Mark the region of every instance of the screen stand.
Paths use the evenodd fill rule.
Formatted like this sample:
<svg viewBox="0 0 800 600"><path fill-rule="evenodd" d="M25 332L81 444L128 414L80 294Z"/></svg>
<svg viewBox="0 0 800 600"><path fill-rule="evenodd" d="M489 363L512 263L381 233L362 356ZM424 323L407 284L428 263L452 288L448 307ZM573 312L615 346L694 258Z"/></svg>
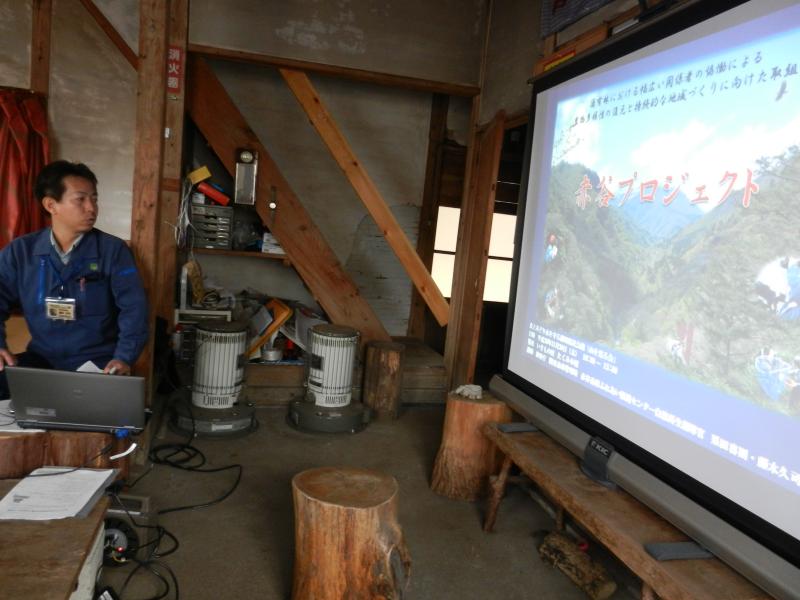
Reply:
<svg viewBox="0 0 800 600"><path fill-rule="evenodd" d="M589 478L610 489L616 489L617 485L608 478L607 464L614 451L613 446L598 437L592 437L584 450L584 454L580 464L581 471Z"/></svg>
<svg viewBox="0 0 800 600"><path fill-rule="evenodd" d="M698 559L712 558L713 554L695 542L693 541L682 541L680 542L665 542L644 544L644 548L647 553L658 561Z"/></svg>

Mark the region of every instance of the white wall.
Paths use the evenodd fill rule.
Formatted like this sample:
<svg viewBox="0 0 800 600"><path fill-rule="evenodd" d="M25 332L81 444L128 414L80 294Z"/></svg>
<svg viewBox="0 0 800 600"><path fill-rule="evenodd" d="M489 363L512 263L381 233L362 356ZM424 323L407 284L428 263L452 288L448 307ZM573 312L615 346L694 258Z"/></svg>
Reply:
<svg viewBox="0 0 800 600"><path fill-rule="evenodd" d="M53 13L49 112L53 141L51 157L86 163L97 175L100 200L98 228L125 239L130 239L130 218L132 197L133 161L136 107L136 73L77 0L54 0Z"/></svg>
<svg viewBox="0 0 800 600"><path fill-rule="evenodd" d="M30 66L31 32L32 25L30 0L0 0L0 85L9 87L28 88L30 84Z"/></svg>
<svg viewBox="0 0 800 600"><path fill-rule="evenodd" d="M540 51L540 2L528 0L502 0L494 2L491 18L484 87L482 91L479 123L483 124L491 120L498 110L504 109L508 115L528 108L530 101L530 86L526 83L533 75L533 68Z"/></svg>
<svg viewBox="0 0 800 600"><path fill-rule="evenodd" d="M215 0L192 0L190 14L190 42L343 66L458 83L477 83L485 19L485 0L290 0L285 1L237 0L222 2Z"/></svg>

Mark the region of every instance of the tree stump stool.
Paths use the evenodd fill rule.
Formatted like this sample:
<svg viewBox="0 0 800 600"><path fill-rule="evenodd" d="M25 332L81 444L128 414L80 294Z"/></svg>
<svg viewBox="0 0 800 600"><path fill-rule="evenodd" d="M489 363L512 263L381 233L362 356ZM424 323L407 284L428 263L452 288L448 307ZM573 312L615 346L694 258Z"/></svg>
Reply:
<svg viewBox="0 0 800 600"><path fill-rule="evenodd" d="M380 419L396 419L399 413L402 379L403 360L405 345L396 342L376 341L367 345L362 396L364 404L372 409L376 417Z"/></svg>
<svg viewBox="0 0 800 600"><path fill-rule="evenodd" d="M497 471L498 463L498 454L495 446L483 435L482 428L486 422L508 422L511 418L511 412L507 405L484 390L482 399L471 399L452 392L448 394L442 440L435 462L431 482L431 488L434 492L452 499L475 500L485 493L488 478Z"/></svg>
<svg viewBox="0 0 800 600"><path fill-rule="evenodd" d="M295 556L292 600L394 600L402 598L408 580L411 562L397 518L397 502L398 484L393 477L371 469L322 467L303 471L293 478L292 483L295 517Z"/></svg>

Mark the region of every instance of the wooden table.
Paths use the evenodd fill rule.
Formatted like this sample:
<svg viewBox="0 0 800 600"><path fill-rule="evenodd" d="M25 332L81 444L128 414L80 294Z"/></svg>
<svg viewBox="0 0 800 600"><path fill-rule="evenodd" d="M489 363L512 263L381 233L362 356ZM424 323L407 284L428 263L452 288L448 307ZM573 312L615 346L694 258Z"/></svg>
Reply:
<svg viewBox="0 0 800 600"><path fill-rule="evenodd" d="M26 599L39 599L68 600L75 590L82 567L103 524L104 517L109 504L108 498L103 496L87 517L44 521L0 521L0 594L3 598ZM0 483L0 497L5 496L18 481L3 479Z"/></svg>
<svg viewBox="0 0 800 600"><path fill-rule="evenodd" d="M619 559L642 580L642 599L651 599L656 594L664 600L766 600L771 597L718 559L657 561L644 550L644 543L685 541L689 538L660 516L621 489L610 490L591 480L582 473L574 455L541 432L501 433L495 424L487 424L483 432L505 456L500 472L492 484L493 492L489 501L484 529L488 532L492 529L511 465L515 464L538 485L542 492L579 525Z"/></svg>

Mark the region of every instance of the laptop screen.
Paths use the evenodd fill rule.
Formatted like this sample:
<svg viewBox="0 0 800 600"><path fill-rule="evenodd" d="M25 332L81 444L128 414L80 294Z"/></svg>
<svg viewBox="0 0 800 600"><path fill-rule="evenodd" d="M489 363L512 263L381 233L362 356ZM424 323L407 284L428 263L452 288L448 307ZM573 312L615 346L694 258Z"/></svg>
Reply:
<svg viewBox="0 0 800 600"><path fill-rule="evenodd" d="M113 375L17 367L6 367L7 380L17 423L22 428L64 429L111 432L121 429L137 432L144 428L145 381L142 377Z"/></svg>

